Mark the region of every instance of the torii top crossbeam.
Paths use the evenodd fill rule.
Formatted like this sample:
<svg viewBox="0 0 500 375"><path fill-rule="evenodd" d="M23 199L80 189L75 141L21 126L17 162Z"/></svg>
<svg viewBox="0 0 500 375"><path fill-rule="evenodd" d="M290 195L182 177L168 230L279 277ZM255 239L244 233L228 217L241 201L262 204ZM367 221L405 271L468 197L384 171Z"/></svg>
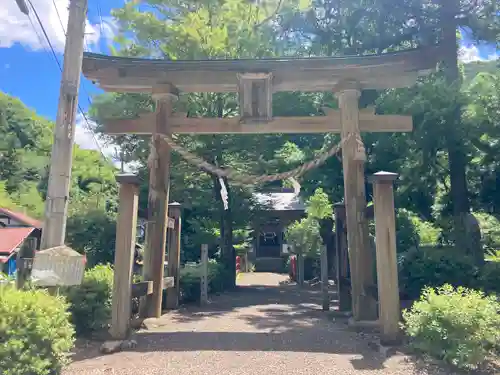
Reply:
<svg viewBox="0 0 500 375"><path fill-rule="evenodd" d="M99 84L103 90L117 92L138 92L151 93L152 87L159 82L172 84L183 92L237 92L239 85L238 73L266 73L272 75L272 92L299 91L307 92L330 91L339 82L346 79L356 79L364 89L379 89L405 87L414 83L419 74L425 73L430 69L434 69L441 56L439 45L431 47L377 55L342 57L308 58L251 59L224 60L166 60L119 57L88 53L84 53L83 66L83 73L85 77Z"/></svg>

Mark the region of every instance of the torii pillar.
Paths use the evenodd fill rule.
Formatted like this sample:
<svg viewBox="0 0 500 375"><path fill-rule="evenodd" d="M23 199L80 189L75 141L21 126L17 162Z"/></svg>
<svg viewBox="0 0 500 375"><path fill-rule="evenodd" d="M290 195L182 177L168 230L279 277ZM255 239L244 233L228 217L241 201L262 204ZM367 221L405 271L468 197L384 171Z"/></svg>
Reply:
<svg viewBox="0 0 500 375"><path fill-rule="evenodd" d="M178 90L170 84L157 84L153 89L152 95L156 102L155 130L152 137L150 158L148 162L150 171L148 203L148 222L147 226L145 255L143 273L144 281L153 281L153 293L143 299L141 309L141 316L160 318L162 311L162 304L164 269L166 246L166 235L168 223L168 206L170 179L170 163L171 151L163 140L161 135L170 133L170 119L172 112L172 104L178 97Z"/></svg>
<svg viewBox="0 0 500 375"><path fill-rule="evenodd" d="M366 288L374 284L373 266L374 262L374 254L370 248L369 239L368 223L365 216L366 204L365 179L364 175L365 151L360 135L359 125L360 121L359 98L362 91L357 81L343 81L335 88L341 114L342 138L346 140L342 149L342 154L344 185L344 195L346 215L347 237L351 275L352 312L354 321L375 321L377 317L377 302L368 292Z"/></svg>

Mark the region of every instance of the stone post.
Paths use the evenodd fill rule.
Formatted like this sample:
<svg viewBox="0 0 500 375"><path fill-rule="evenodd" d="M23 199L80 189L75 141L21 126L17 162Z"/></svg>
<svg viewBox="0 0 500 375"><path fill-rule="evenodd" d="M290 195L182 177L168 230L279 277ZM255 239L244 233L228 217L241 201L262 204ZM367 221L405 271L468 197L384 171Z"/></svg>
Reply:
<svg viewBox="0 0 500 375"><path fill-rule="evenodd" d="M349 262L345 221L345 205L342 203L338 203L334 205L335 223L335 235L337 280L336 281L338 293L338 307L340 312L350 312L352 308L352 299L350 290L350 286L348 282L349 276Z"/></svg>
<svg viewBox="0 0 500 375"><path fill-rule="evenodd" d="M119 207L116 231L116 239L114 269L114 278L112 300L112 318L110 332L113 339L118 340L122 340L127 338L130 329L131 309L131 296L133 276L133 264L136 239L137 216L138 204L138 190L140 181L137 176L128 174L123 174L116 177L117 182L120 184L119 197Z"/></svg>
<svg viewBox="0 0 500 375"><path fill-rule="evenodd" d="M379 306L379 318L381 329L381 345L393 345L398 343L400 339L399 328L400 307L398 281L397 264L395 212L394 201L393 182L399 176L395 173L385 172L378 172L373 175L369 179L373 186L373 190L375 214L376 244L377 278L378 284Z"/></svg>
<svg viewBox="0 0 500 375"><path fill-rule="evenodd" d="M200 287L200 304L204 305L208 303L208 245L204 243L201 247L201 259L200 264L201 268Z"/></svg>

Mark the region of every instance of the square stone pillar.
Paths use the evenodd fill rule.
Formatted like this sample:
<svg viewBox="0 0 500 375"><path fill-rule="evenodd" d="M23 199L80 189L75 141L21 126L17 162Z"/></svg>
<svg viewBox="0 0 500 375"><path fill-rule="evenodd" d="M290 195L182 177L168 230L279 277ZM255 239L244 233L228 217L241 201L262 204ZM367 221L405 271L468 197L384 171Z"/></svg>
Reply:
<svg viewBox="0 0 500 375"><path fill-rule="evenodd" d="M130 330L133 272L134 253L136 242L137 216L138 206L138 193L140 180L136 175L126 174L116 176L116 181L120 184L119 193L119 206L116 230L116 239L114 269L114 279L112 299L112 318L110 332L113 339L120 340L125 339L128 335Z"/></svg>
<svg viewBox="0 0 500 375"><path fill-rule="evenodd" d="M399 343L400 339L399 330L400 306L399 296L396 241L396 233L394 200L393 183L398 176L396 173L384 172L377 172L368 179L373 185L373 191L375 214L376 246L377 275L379 302L379 320L381 328L381 344L386 345L393 345Z"/></svg>
<svg viewBox="0 0 500 375"><path fill-rule="evenodd" d="M336 280L338 295L338 308L340 312L351 312L352 308L352 300L349 279L349 262L347 242L347 232L345 222L345 205L341 203L334 204L335 226L336 265Z"/></svg>

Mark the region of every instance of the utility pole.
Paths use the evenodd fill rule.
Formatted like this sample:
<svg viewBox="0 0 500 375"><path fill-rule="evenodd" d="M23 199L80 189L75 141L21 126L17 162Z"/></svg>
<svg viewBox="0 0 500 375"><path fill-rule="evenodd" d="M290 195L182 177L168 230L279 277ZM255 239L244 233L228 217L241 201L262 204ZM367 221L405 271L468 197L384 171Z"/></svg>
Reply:
<svg viewBox="0 0 500 375"><path fill-rule="evenodd" d="M65 244L65 238L68 204L71 178L72 160L75 131L75 121L78 105L78 97L83 54L85 24L88 4L88 0L70 0L69 13L60 92L54 137L52 148L48 188L45 207L45 214L43 227L41 248L45 249ZM28 15L30 10L25 0L15 0L22 12Z"/></svg>

